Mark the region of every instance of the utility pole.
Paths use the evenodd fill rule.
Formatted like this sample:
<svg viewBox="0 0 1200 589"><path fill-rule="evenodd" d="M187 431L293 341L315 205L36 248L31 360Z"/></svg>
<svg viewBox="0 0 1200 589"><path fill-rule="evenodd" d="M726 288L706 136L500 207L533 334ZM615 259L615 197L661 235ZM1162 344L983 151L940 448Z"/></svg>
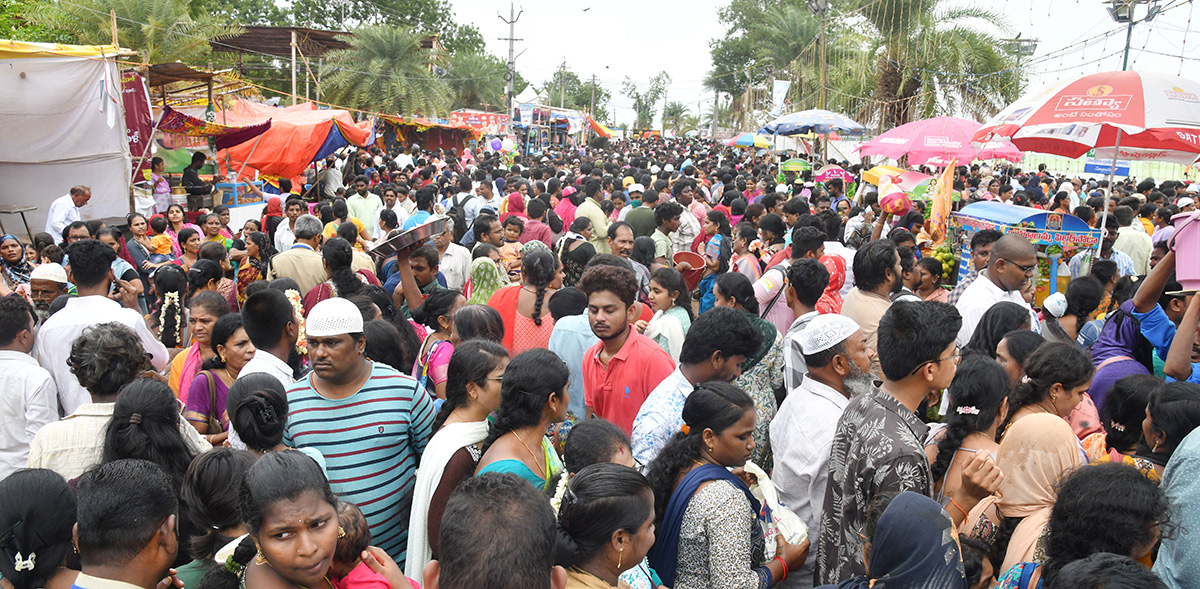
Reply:
<svg viewBox="0 0 1200 589"><path fill-rule="evenodd" d="M591 97L589 110L589 114L593 119L595 118L594 111L595 99L596 77L594 73L592 77L591 88Z"/></svg>
<svg viewBox="0 0 1200 589"><path fill-rule="evenodd" d="M505 77L506 83L506 114L509 118L509 128L505 131L512 135L513 103L515 91L515 49L514 42L524 40L515 38L515 25L523 12L523 8L519 13L515 11L514 5L510 2L510 17L506 19L498 13L498 17L509 26L509 37L498 39L508 41L508 59Z"/></svg>
<svg viewBox="0 0 1200 589"><path fill-rule="evenodd" d="M565 58L563 62L560 66L559 74L560 96L560 108L565 108L565 84L566 80L565 76L566 70Z"/></svg>

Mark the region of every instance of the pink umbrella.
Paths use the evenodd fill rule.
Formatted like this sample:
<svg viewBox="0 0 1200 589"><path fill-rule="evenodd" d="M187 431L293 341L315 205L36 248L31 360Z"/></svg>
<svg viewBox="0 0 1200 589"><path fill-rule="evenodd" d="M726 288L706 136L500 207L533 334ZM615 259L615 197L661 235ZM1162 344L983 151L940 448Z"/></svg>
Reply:
<svg viewBox="0 0 1200 589"><path fill-rule="evenodd" d="M974 135L975 145L999 139L1010 139L1019 149L1078 158L1094 148L1096 157L1110 158L1118 150L1120 159L1192 164L1200 153L1200 84L1184 78L1146 72L1119 71L1093 74L1070 80L1061 81L1022 97L985 123Z"/></svg>
<svg viewBox="0 0 1200 589"><path fill-rule="evenodd" d="M964 164L974 160L999 158L1020 162L1020 150L1007 141L997 141L995 146L984 149L972 146L971 139L981 127L980 123L956 117L936 117L902 125L892 129L861 145L858 149L862 155L879 155L893 159L907 155L910 164L917 165L925 164L942 166L949 165L951 159Z"/></svg>

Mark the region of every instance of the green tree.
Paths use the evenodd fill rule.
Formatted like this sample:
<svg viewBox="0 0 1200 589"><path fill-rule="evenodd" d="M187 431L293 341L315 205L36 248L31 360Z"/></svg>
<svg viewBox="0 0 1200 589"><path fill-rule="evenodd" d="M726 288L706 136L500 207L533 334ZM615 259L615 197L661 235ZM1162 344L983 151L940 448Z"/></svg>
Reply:
<svg viewBox="0 0 1200 589"><path fill-rule="evenodd" d="M662 125L664 130L670 130L679 135L686 130L684 118L688 116L687 108L683 103L676 101L669 101L664 104L662 115Z"/></svg>
<svg viewBox="0 0 1200 589"><path fill-rule="evenodd" d="M504 110L506 86L504 78L506 63L490 55L479 53L455 55L449 68L448 82L453 91L453 108L468 108L489 111Z"/></svg>
<svg viewBox="0 0 1200 589"><path fill-rule="evenodd" d="M635 128L648 128L652 126L656 109L655 105L663 96L672 79L666 71L661 71L650 79L645 89L639 90L636 84L627 76L623 81L623 94L634 101L633 108L636 114Z"/></svg>
<svg viewBox="0 0 1200 589"><path fill-rule="evenodd" d="M0 38L30 42L48 42L71 43L75 41L67 32L30 22L29 14L36 2L32 0L0 0Z"/></svg>
<svg viewBox="0 0 1200 589"><path fill-rule="evenodd" d="M326 53L323 74L323 92L330 102L361 109L383 112L430 116L445 115L450 109L453 91L448 82L429 73L432 66L446 67L447 59L446 53L420 49L423 35L407 28L382 25L360 27L349 40L351 48Z"/></svg>
<svg viewBox="0 0 1200 589"><path fill-rule="evenodd" d="M347 23L360 26L385 25L408 27L422 35L438 35L440 41L450 53L478 53L484 49L483 37L473 25L459 23L448 0L340 0L333 2L322 0L294 0L291 4L291 22L296 25L331 30L344 30Z"/></svg>
<svg viewBox="0 0 1200 589"><path fill-rule="evenodd" d="M122 46L139 51L143 59L151 63L175 62L202 63L210 53L209 41L228 38L241 33L242 29L235 25L223 24L215 15L199 10L187 0L73 0L69 4L65 2L41 2L31 6L28 23L62 31L77 43L101 45L111 43L110 10L115 11L117 18L118 40Z"/></svg>

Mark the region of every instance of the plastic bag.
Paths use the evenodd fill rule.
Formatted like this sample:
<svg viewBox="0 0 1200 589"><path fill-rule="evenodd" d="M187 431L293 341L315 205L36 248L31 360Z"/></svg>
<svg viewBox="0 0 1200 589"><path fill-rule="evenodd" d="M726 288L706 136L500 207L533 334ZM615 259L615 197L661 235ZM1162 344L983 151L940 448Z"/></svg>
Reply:
<svg viewBox="0 0 1200 589"><path fill-rule="evenodd" d="M795 513L780 503L775 487L765 472L758 466L751 462L747 462L744 467L745 471L757 477L758 482L750 487L750 492L761 502L761 509L758 518L764 533L766 558L771 560L775 555L777 535L782 535L785 541L794 545L803 542L808 536L807 526Z"/></svg>

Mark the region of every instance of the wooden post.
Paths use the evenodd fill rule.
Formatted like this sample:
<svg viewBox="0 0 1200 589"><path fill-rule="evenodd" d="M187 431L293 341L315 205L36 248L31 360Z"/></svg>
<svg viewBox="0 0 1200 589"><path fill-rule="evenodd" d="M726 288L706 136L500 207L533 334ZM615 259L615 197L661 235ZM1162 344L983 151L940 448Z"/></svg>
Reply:
<svg viewBox="0 0 1200 589"><path fill-rule="evenodd" d="M296 98L297 90L296 75L297 71L296 62L296 33L294 29L291 32L291 102L293 106L296 105Z"/></svg>

